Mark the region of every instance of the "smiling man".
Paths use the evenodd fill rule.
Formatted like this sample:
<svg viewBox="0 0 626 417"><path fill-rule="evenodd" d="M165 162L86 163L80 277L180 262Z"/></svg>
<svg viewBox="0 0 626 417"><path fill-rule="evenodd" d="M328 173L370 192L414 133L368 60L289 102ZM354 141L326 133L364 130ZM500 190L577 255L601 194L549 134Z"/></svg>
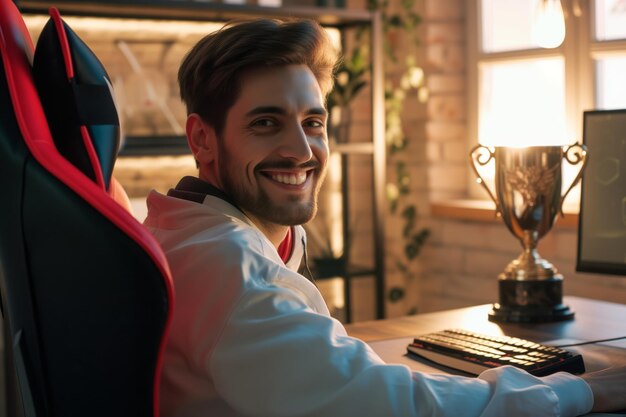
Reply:
<svg viewBox="0 0 626 417"><path fill-rule="evenodd" d="M307 65L301 63L276 67L243 70L240 78L238 99L228 111L220 134L198 114L191 114L187 123L189 142L200 168L200 179L227 192L245 215L276 245L283 240L289 226L306 223L314 216L316 209L316 198L324 176L328 154L326 131L327 112L324 107L324 96L314 75Z"/></svg>
<svg viewBox="0 0 626 417"><path fill-rule="evenodd" d="M572 416L588 412L593 405L596 410L626 407L624 370L588 375L585 380L565 373L539 379L510 366L490 370L475 378L414 373L404 366L385 364L366 344L347 335L342 325L331 317L316 286L297 271L306 248L302 225L315 215L317 194L324 178L328 155L325 98L330 89L336 56L323 30L315 22L261 20L230 25L202 39L187 55L179 71L180 94L188 109L187 138L199 169L198 177L185 177L165 196L153 191L148 198L148 216L145 222L163 248L173 273L176 296L173 320L164 358L161 392L162 417L295 416L359 417L428 416Z"/></svg>

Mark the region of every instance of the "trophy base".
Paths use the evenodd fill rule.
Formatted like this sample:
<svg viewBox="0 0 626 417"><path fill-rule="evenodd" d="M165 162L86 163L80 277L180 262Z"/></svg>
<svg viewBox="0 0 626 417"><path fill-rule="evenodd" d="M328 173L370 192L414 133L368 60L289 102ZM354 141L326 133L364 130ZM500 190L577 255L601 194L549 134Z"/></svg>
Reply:
<svg viewBox="0 0 626 417"><path fill-rule="evenodd" d="M493 309L489 314L489 320L496 322L525 323L532 323L562 321L573 319L575 313L562 303L562 276L558 274L551 278L544 280L517 280L499 279L499 288L500 302L493 305Z"/></svg>
<svg viewBox="0 0 626 417"><path fill-rule="evenodd" d="M539 307L535 306L519 307L504 307L497 303L493 303L493 308L489 313L488 319L493 322L508 323L538 323L564 321L573 319L575 313L567 306L563 304L552 307Z"/></svg>

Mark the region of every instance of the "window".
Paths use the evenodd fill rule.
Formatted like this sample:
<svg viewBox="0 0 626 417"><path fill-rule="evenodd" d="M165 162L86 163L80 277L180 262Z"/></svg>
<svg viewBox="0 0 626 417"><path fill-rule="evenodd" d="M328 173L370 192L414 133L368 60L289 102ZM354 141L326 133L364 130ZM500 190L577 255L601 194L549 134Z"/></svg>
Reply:
<svg viewBox="0 0 626 417"><path fill-rule="evenodd" d="M481 64L479 68L479 85L481 86L479 94L480 109L479 122L479 136L481 143L498 146L522 145L526 146L559 143L565 143L565 104L564 61L561 56L498 61Z"/></svg>
<svg viewBox="0 0 626 417"><path fill-rule="evenodd" d="M626 39L626 1L622 0L596 0L594 9L595 35L595 39L599 41Z"/></svg>
<svg viewBox="0 0 626 417"><path fill-rule="evenodd" d="M601 58L595 60L596 87L596 108L603 109L609 109L622 108L626 107L626 83L624 79L626 76L626 56L620 56Z"/></svg>
<svg viewBox="0 0 626 417"><path fill-rule="evenodd" d="M604 109L626 108L626 83L624 79L626 72L626 0L595 0L593 11L593 34L590 49L590 53L593 63L595 108Z"/></svg>
<svg viewBox="0 0 626 417"><path fill-rule="evenodd" d="M471 146L476 142L489 146L566 145L582 140L582 116L584 110L626 108L626 12L626 0L519 0L469 0L468 5L468 87L469 103L468 120ZM560 5L564 13L563 26L565 33L560 32L558 21L553 19ZM470 197L485 198L484 191L475 186L470 186ZM564 171L564 184L568 184L576 169L572 168ZM540 47L549 39L552 47ZM542 15L541 7L552 8Z"/></svg>

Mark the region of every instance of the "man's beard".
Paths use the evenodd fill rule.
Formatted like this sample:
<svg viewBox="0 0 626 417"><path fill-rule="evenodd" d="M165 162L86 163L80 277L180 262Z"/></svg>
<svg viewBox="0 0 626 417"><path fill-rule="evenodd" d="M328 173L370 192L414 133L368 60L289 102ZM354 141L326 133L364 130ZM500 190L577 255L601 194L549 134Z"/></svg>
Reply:
<svg viewBox="0 0 626 417"><path fill-rule="evenodd" d="M249 213L266 222L287 226L300 225L308 222L314 217L317 211L317 197L325 175L325 168L321 168L317 162L298 165L281 163L277 164L260 164L274 168L316 167L310 175L315 177L306 180L314 180L315 184L311 192L307 197L291 196L286 203L275 203L263 188L259 187L255 190L251 190L232 180L237 177L222 170L221 182L226 189L222 190L227 193L238 207L245 212ZM228 167L231 159L223 147L220 151L220 161L222 161L222 167ZM259 167L256 168L255 175L262 175L257 172Z"/></svg>

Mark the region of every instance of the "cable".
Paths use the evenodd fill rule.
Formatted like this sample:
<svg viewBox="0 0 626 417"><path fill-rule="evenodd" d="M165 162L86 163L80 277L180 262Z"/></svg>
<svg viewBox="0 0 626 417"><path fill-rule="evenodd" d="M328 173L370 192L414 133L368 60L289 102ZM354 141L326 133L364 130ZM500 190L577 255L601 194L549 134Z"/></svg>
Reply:
<svg viewBox="0 0 626 417"><path fill-rule="evenodd" d="M597 340L578 343L562 345L555 346L553 347L562 348L578 346L579 346L598 343L615 341L619 340L626 339L626 336L623 336L619 337L605 339L601 339Z"/></svg>

